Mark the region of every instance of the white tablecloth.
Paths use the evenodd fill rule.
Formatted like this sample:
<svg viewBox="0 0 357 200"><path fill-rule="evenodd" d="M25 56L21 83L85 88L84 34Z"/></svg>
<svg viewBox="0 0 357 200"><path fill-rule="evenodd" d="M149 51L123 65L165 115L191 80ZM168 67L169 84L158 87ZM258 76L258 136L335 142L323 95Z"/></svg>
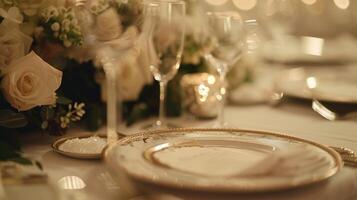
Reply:
<svg viewBox="0 0 357 200"><path fill-rule="evenodd" d="M274 108L265 105L247 106L227 106L225 115L230 126L239 128L272 131L285 133L311 140L328 145L337 146L342 146L350 148L357 152L357 121L345 121L331 122L322 118L312 111L307 105L286 103L287 104ZM60 192L70 194L70 199L79 200L85 199L92 200L99 200L126 199L130 195L124 180L115 181L109 174L105 167L104 163L100 161L89 161L72 159L57 154L52 151L49 143L55 138L38 134L30 136L24 139L24 152L41 160L45 170L48 174L51 183L67 189ZM271 193L253 194L249 195L219 196L200 194L195 195L189 194L182 194L189 199L265 199L272 199L307 200L311 199L338 200L357 199L357 168L344 167L338 174L326 181L311 186L285 191ZM40 194L43 196L36 196L36 190L41 191L41 187L37 188L32 185L26 187L13 185L14 186L6 186L5 189L10 199L22 199L24 196L27 199L51 199L45 194ZM181 118L174 121L188 127L206 127L211 125L213 121L194 121ZM120 130L125 133L131 134L137 131L136 127L127 128ZM69 133L69 135L81 134L84 132L76 130ZM155 189L149 189L152 191L160 191Z"/></svg>

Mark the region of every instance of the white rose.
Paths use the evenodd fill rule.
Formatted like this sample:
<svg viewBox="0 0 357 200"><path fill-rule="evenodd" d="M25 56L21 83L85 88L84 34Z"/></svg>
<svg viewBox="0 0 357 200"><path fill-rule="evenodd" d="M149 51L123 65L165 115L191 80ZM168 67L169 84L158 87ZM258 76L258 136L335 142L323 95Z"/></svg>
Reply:
<svg viewBox="0 0 357 200"><path fill-rule="evenodd" d="M136 100L138 97L144 85L152 81L152 76L149 70L149 65L144 58L144 51L142 51L139 40L139 35L138 30L134 27L130 27L117 39L113 40L109 42L102 43L98 48L94 61L97 66L101 66L108 62L113 65L116 69L117 75L117 81L118 90L120 97L124 100ZM102 99L106 101L106 84L104 79L100 83L102 87Z"/></svg>
<svg viewBox="0 0 357 200"><path fill-rule="evenodd" d="M0 16L4 18L4 20L2 22L3 25L8 27L12 27L16 26L16 27L23 22L23 17L18 7L12 7L6 12L4 9L0 8Z"/></svg>
<svg viewBox="0 0 357 200"><path fill-rule="evenodd" d="M116 67L121 69L116 70L117 74L117 91L119 96L117 97L125 101L135 100L138 98L141 91L143 87L146 83L141 74L137 63L136 60L132 60L125 63L120 62L116 63L111 63ZM101 86L101 97L103 101L106 101L107 97L107 92L106 83L105 79L100 79L99 82Z"/></svg>
<svg viewBox="0 0 357 200"><path fill-rule="evenodd" d="M62 76L62 72L49 65L33 52L30 52L29 54L14 61L9 65L5 71L1 84L1 88L6 99L12 106L20 111L25 111L37 106L44 105L53 105L56 101L56 96L55 91L60 87Z"/></svg>
<svg viewBox="0 0 357 200"><path fill-rule="evenodd" d="M36 15L39 9L42 5L44 2L44 0L28 0L24 1L20 1L18 4L18 5L23 12L28 16L32 16Z"/></svg>
<svg viewBox="0 0 357 200"><path fill-rule="evenodd" d="M0 47L1 45L0 52L0 72L6 68L12 61L21 57L27 54L28 53L33 40L32 38L22 33L18 28L14 27L10 28L10 27L3 26L1 23L0 28Z"/></svg>
<svg viewBox="0 0 357 200"><path fill-rule="evenodd" d="M121 34L123 30L122 31L121 21L119 16L115 10L116 9L111 8L98 15L96 19L96 35L99 41L107 41L112 40L118 38Z"/></svg>

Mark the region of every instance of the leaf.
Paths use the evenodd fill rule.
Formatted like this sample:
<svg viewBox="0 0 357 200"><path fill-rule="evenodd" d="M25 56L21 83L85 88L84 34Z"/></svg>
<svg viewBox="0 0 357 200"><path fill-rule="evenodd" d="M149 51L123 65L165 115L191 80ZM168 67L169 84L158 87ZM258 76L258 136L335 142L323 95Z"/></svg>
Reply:
<svg viewBox="0 0 357 200"><path fill-rule="evenodd" d="M13 147L4 141L0 141L0 160L7 160L15 157L19 157L19 153L17 152L16 148Z"/></svg>
<svg viewBox="0 0 357 200"><path fill-rule="evenodd" d="M72 103L72 100L71 100L67 98L62 96L58 96L56 102L58 104L67 105Z"/></svg>
<svg viewBox="0 0 357 200"><path fill-rule="evenodd" d="M38 161L36 161L34 162L37 167L42 171L43 171L43 167L41 163Z"/></svg>
<svg viewBox="0 0 357 200"><path fill-rule="evenodd" d="M9 128L18 128L26 126L28 122L26 116L22 113L12 112L14 111L8 110L0 110L0 126L6 127Z"/></svg>
<svg viewBox="0 0 357 200"><path fill-rule="evenodd" d="M105 107L101 106L103 105L93 104L87 104L87 111L85 119L87 127L90 131L95 131L99 129L105 122Z"/></svg>
<svg viewBox="0 0 357 200"><path fill-rule="evenodd" d="M141 104L136 104L132 110L128 118L127 119L127 125L129 126L136 122L137 121L141 119L143 119L149 116L150 115L150 111L148 107L145 103L139 103Z"/></svg>
<svg viewBox="0 0 357 200"><path fill-rule="evenodd" d="M41 115L42 119L46 120L53 119L55 115L55 110L53 108L49 107L42 107L41 110Z"/></svg>
<svg viewBox="0 0 357 200"><path fill-rule="evenodd" d="M16 158L12 158L8 160L11 161L24 165L31 165L33 164L32 161L26 158L22 157L14 157Z"/></svg>

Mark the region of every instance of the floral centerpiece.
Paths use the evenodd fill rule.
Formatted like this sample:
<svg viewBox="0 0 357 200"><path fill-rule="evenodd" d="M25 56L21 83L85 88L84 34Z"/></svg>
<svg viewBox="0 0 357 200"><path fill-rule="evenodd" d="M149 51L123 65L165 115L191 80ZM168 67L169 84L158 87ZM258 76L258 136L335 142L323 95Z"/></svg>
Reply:
<svg viewBox="0 0 357 200"><path fill-rule="evenodd" d="M143 20L143 0L11 0L0 0L0 153L0 160L12 160L29 163L21 157L19 146L17 142L18 134L41 130L52 135L62 135L73 123L81 121L89 130L96 130L105 123L106 111L106 84L103 66L108 60L116 68L115 72L118 78L117 89L119 95L124 102L123 113L125 121L129 125L140 119L158 113L158 84L152 81L152 76L148 68L149 58L146 45L141 33L140 26ZM197 2L193 0L187 0L188 15L186 19L188 24L182 64L179 73L169 85L167 103L167 115L178 116L181 112L179 81L183 74L203 71L207 70L201 55L210 48L211 44L205 31L200 11L195 6Z"/></svg>
<svg viewBox="0 0 357 200"><path fill-rule="evenodd" d="M140 20L142 20L142 5L140 0L52 0L48 1L40 0L0 0L0 7L0 121L0 160L16 159L20 157L18 146L15 141L18 133L36 130L42 130L51 134L60 135L72 124L83 119L87 122L89 129L94 130L103 124L105 113L105 84L102 65L104 61L109 59L113 65L118 65L116 72L119 78L118 90L123 99L129 101L136 101L144 85L151 83L151 77L147 66L147 59L142 47L140 37Z"/></svg>

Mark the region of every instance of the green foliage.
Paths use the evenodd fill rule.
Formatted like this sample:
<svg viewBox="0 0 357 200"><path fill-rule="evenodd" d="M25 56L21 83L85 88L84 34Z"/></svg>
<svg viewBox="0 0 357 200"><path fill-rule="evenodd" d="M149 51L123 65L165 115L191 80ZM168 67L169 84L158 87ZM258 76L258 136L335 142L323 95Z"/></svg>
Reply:
<svg viewBox="0 0 357 200"><path fill-rule="evenodd" d="M86 127L91 131L95 131L105 124L105 122L106 108L104 104L96 103L90 103L86 105L86 108L87 112L84 119L85 121Z"/></svg>
<svg viewBox="0 0 357 200"><path fill-rule="evenodd" d="M86 106L85 109L86 113L83 119L87 128L92 131L99 129L105 122L105 112L106 106L101 100L100 96L101 94L100 87L97 83L95 79L96 69L90 62L79 64L73 60L68 60L65 64L63 71L62 85L58 92L60 95L65 96L73 102L84 102ZM68 103L68 101L64 101L64 99L57 99L62 103Z"/></svg>
<svg viewBox="0 0 357 200"><path fill-rule="evenodd" d="M143 102L140 103L136 104L135 104L132 109L129 115L126 120L128 126L132 125L132 124L141 119L142 119L146 118L150 116L150 110L148 106L148 105Z"/></svg>
<svg viewBox="0 0 357 200"><path fill-rule="evenodd" d="M25 115L23 113L19 112L15 112L11 110L7 109L2 109L4 110L0 110L0 126L6 127L9 128L18 128L26 126L28 122Z"/></svg>
<svg viewBox="0 0 357 200"><path fill-rule="evenodd" d="M57 104L66 105L71 104L73 101L72 100L62 96L58 96L57 100L56 101Z"/></svg>
<svg viewBox="0 0 357 200"><path fill-rule="evenodd" d="M27 165L32 163L29 159L25 158L21 155L20 146L20 145L16 137L16 133L14 133L13 129L11 129L0 127L0 161L12 161L21 164Z"/></svg>

